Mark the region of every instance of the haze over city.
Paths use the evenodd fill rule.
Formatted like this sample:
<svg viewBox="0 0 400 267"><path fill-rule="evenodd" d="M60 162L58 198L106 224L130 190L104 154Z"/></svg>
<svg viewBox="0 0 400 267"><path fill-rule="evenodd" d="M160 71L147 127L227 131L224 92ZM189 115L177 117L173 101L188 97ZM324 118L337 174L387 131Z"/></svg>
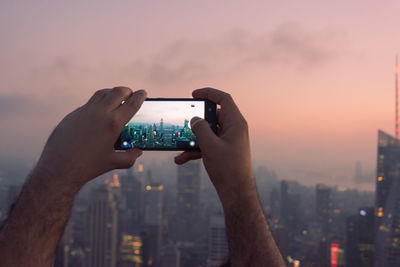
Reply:
<svg viewBox="0 0 400 267"><path fill-rule="evenodd" d="M211 1L195 2L165 1L161 2L125 1L111 3L107 1L66 2L43 1L39 3L15 1L1 4L0 29L2 40L0 47L0 72L2 79L0 94L0 170L11 166L28 168L34 164L49 134L63 116L84 103L98 89L122 85L135 89L146 88L149 97L190 97L192 89L209 86L225 90L232 94L250 126L253 161L276 171L280 179L296 180L305 184L325 183L352 187L374 189L378 129L394 134L394 58L400 46L400 37L396 26L399 22L398 12L400 5L399 1L385 1L385 5L375 1L344 1L325 3L318 1L297 2L287 1L237 1L221 2ZM369 186L355 184L353 178L357 160L362 163L363 170L370 179ZM174 153L158 152L146 152L142 160L145 164L155 159L159 161L172 160Z"/></svg>

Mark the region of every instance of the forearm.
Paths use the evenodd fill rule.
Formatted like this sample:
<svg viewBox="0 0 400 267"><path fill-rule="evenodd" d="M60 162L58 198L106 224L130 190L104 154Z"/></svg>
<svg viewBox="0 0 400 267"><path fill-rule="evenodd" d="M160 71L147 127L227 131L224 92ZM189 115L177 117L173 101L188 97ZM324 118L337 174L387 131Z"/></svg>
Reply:
<svg viewBox="0 0 400 267"><path fill-rule="evenodd" d="M230 257L231 266L285 266L283 259L271 233L267 223L260 203L258 197L254 183L253 178L249 178L236 190L232 190L227 197L220 195L224 209Z"/></svg>
<svg viewBox="0 0 400 267"><path fill-rule="evenodd" d="M35 168L32 172L24 186L20 195L2 228L0 231L0 255L1 263L5 266L53 266L55 255L55 250L63 232L64 227L68 219L73 204L73 200L80 187L73 188L60 183L60 181L65 181L69 178L59 179L55 179L50 172L42 168Z"/></svg>

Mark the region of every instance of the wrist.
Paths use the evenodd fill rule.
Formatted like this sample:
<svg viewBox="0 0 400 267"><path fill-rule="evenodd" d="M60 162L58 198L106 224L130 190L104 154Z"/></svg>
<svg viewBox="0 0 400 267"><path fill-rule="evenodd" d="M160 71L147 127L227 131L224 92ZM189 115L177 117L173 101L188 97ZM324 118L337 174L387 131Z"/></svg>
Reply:
<svg viewBox="0 0 400 267"><path fill-rule="evenodd" d="M50 164L45 165L37 163L39 164L33 169L28 178L26 187L29 187L36 191L37 190L43 191L50 195L60 195L73 198L80 190L85 183L79 182L82 180L79 179L70 172L64 172L60 171L55 168Z"/></svg>
<svg viewBox="0 0 400 267"><path fill-rule="evenodd" d="M258 198L256 187L253 176L246 175L248 176L241 176L236 178L232 176L230 182L224 185L216 186L216 190L221 201L223 208L226 209L237 208L243 206L248 207L252 206L252 207L260 205Z"/></svg>

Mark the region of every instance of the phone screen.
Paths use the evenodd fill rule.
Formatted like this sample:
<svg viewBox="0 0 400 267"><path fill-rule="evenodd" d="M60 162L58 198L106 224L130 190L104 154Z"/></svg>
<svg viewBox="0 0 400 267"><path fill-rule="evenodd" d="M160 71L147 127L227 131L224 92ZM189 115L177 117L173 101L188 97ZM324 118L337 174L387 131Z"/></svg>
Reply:
<svg viewBox="0 0 400 267"><path fill-rule="evenodd" d="M121 134L119 139L116 144L116 149L121 149L138 148L146 150L194 150L198 149L198 144L196 138L191 129L190 124L190 120L195 116L205 119L205 111L206 105L204 100L195 100L191 99L187 100L179 99L181 100L148 100L144 101L140 109L126 125Z"/></svg>

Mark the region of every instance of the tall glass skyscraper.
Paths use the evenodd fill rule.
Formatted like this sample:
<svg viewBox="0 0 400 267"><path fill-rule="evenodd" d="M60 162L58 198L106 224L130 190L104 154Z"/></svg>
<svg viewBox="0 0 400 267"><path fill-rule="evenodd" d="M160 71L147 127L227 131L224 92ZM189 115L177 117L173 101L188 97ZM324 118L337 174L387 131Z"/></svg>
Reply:
<svg viewBox="0 0 400 267"><path fill-rule="evenodd" d="M377 172L376 185L375 220L375 242L374 267L395 266L400 266L400 141L382 131L379 131L378 136Z"/></svg>
<svg viewBox="0 0 400 267"><path fill-rule="evenodd" d="M177 227L177 241L191 241L195 240L197 236L199 220L201 215L200 214L200 160L195 161L191 161L178 166L177 174L177 203L176 207Z"/></svg>
<svg viewBox="0 0 400 267"><path fill-rule="evenodd" d="M116 251L117 245L117 210L116 203L111 192L103 185L93 191L92 190L91 198L87 214L87 223L85 235L85 267L115 267L117 259Z"/></svg>
<svg viewBox="0 0 400 267"><path fill-rule="evenodd" d="M162 242L163 208L163 185L155 183L150 184L145 186L144 203L144 225L143 229L144 233L143 235L145 239L144 242L144 258L145 266L160 266L159 258Z"/></svg>

